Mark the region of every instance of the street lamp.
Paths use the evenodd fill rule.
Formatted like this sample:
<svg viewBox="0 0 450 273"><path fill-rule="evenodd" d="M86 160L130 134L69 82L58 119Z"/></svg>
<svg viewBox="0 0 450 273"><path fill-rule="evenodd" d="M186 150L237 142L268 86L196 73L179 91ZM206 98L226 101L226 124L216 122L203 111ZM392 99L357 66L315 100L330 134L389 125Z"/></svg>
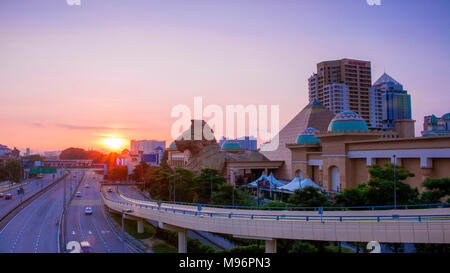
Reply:
<svg viewBox="0 0 450 273"><path fill-rule="evenodd" d="M125 215L126 213L130 213L133 211L130 209L122 209L122 244L124 253L126 252L125 243L125 238L124 221Z"/></svg>
<svg viewBox="0 0 450 273"><path fill-rule="evenodd" d="M124 236L125 238L124 233L124 220L125 210L122 210L122 244L124 252L125 252L125 240Z"/></svg>
<svg viewBox="0 0 450 273"><path fill-rule="evenodd" d="M393 155L394 163L394 207L396 210L396 203L397 205L396 196L396 155Z"/></svg>
<svg viewBox="0 0 450 273"><path fill-rule="evenodd" d="M174 198L174 204L176 201L176 174L175 172L173 176L174 182L174 194L173 192Z"/></svg>
<svg viewBox="0 0 450 273"><path fill-rule="evenodd" d="M209 170L210 178L210 202L212 199L213 189L212 174L212 170Z"/></svg>

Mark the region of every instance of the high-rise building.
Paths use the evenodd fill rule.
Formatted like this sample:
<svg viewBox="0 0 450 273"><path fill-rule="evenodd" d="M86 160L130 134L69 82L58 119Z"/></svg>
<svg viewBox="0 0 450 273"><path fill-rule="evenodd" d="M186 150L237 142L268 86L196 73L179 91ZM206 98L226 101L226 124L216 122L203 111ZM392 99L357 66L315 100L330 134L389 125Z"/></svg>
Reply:
<svg viewBox="0 0 450 273"><path fill-rule="evenodd" d="M317 72L312 75L308 80L309 88L309 95L310 101L316 99L331 111L336 114L343 111L349 110L357 113L368 123L369 127L373 127L370 121L370 104L371 70L371 63L366 61L347 59L340 59L342 60L325 61L317 64Z"/></svg>
<svg viewBox="0 0 450 273"><path fill-rule="evenodd" d="M140 154L138 153L145 154L149 154L158 153L159 150L158 147L164 151L166 146L166 145L165 141L149 140L131 140L130 145L130 153L133 154Z"/></svg>
<svg viewBox="0 0 450 273"><path fill-rule="evenodd" d="M402 85L386 73L384 73L373 85L370 91L370 94L377 97L372 101L377 101L381 99L381 112L379 109L380 104L377 104L374 112L371 116L373 127L380 128L394 128L394 120L411 120L411 98L407 91L403 89Z"/></svg>

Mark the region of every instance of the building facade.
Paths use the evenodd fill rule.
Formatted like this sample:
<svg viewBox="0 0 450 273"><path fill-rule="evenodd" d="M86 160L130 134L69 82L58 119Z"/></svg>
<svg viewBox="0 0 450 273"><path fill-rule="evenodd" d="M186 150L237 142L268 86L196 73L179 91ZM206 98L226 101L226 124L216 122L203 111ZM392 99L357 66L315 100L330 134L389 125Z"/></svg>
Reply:
<svg viewBox="0 0 450 273"><path fill-rule="evenodd" d="M295 175L309 178L329 191L338 192L345 188L354 188L359 184L366 183L369 178L369 169L375 164L381 165L390 162L407 169L416 175L405 180L405 182L422 191L422 182L427 178L435 178L450 177L450 136L424 137L409 137L411 133L400 133L398 138L383 138L383 131L370 131L364 120L356 113L348 111L336 115L330 123L325 133L320 133L309 127L307 131L302 131L296 143L286 144L291 152L292 171ZM406 132L414 132L414 122L402 123L401 127L413 127L402 129Z"/></svg>
<svg viewBox="0 0 450 273"><path fill-rule="evenodd" d="M371 86L371 63L366 61L347 59L340 59L342 60L325 61L317 64L317 72L312 75L308 80L309 92L309 96L310 100L316 99L326 107L336 114L342 111L351 110L361 115L371 128L372 126L370 116L370 111L371 99L369 94Z"/></svg>
<svg viewBox="0 0 450 273"><path fill-rule="evenodd" d="M375 124L374 128L394 128L394 120L410 120L412 116L411 103L411 96L403 89L403 85L398 82L386 73L384 73L373 85L370 91L374 98L372 101L378 102L381 98L381 104L378 103L373 109L374 109L373 115L371 115L372 120L372 124Z"/></svg>
<svg viewBox="0 0 450 273"><path fill-rule="evenodd" d="M450 113L448 113L439 118L434 115L425 116L424 118L424 122L423 127L422 136L441 136L450 135Z"/></svg>
<svg viewBox="0 0 450 273"><path fill-rule="evenodd" d="M131 140L130 143L130 153L133 154L140 154L138 153L147 154L153 154L157 152L158 148L163 150L163 152L166 148L166 142L164 141L150 140Z"/></svg>

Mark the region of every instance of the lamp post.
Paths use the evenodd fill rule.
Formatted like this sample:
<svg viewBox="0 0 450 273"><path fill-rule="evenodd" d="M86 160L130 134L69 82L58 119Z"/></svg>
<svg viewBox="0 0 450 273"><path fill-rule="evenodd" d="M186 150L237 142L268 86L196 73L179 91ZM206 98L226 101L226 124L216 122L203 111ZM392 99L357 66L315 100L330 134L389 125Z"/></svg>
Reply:
<svg viewBox="0 0 450 273"><path fill-rule="evenodd" d="M124 231L124 222L125 210L122 210L122 243L124 253L125 251L125 240L124 236L125 238Z"/></svg>
<svg viewBox="0 0 450 273"><path fill-rule="evenodd" d="M210 202L212 200L213 188L212 180L211 169L209 173L210 175Z"/></svg>
<svg viewBox="0 0 450 273"><path fill-rule="evenodd" d="M393 155L394 163L394 167L393 165L394 171L394 209L396 209L396 203L397 205L396 196L396 155Z"/></svg>
<svg viewBox="0 0 450 273"><path fill-rule="evenodd" d="M173 178L174 176L174 195L173 193L174 197L174 204L176 201L176 174L175 172Z"/></svg>

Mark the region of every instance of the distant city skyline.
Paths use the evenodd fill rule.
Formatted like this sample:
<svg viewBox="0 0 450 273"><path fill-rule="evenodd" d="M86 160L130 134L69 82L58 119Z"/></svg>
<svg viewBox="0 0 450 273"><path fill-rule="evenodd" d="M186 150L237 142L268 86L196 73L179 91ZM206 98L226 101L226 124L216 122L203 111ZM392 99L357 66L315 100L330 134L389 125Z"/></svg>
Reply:
<svg viewBox="0 0 450 273"><path fill-rule="evenodd" d="M347 58L371 61L372 83L385 72L401 83L411 96L412 117L416 122L416 137L421 135L424 116L432 115L441 116L449 112L447 100L450 81L447 73L450 62L449 52L450 38L448 34L450 0L421 1L383 1L381 6L369 6L366 0L316 1L244 1L170 1L82 1L80 6L69 6L64 0L52 1L0 0L0 144L24 150L28 148L34 151L54 151L72 147L107 151L102 144L102 138L113 136L126 139L128 147L130 139L156 139L171 144L170 129L175 119L170 117L170 109L177 104L193 105L193 96L203 96L205 104L227 105L276 104L280 106L280 129L308 103L308 78L314 73L318 62Z"/></svg>

